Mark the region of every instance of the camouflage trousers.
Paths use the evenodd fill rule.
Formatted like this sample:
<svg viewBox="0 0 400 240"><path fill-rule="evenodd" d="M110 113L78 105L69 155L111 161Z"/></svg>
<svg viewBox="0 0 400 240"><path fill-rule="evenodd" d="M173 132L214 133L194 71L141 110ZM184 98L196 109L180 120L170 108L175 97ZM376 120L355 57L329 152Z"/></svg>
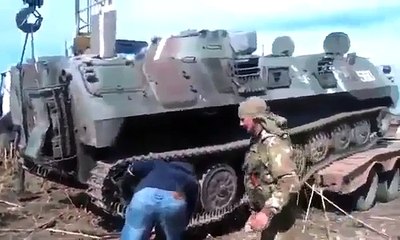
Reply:
<svg viewBox="0 0 400 240"><path fill-rule="evenodd" d="M281 212L273 217L269 225L266 229L262 231L260 240L293 240L297 239L299 233L297 229L295 229L295 225L296 217L298 210L296 204L296 198L291 198L288 204L283 208Z"/></svg>

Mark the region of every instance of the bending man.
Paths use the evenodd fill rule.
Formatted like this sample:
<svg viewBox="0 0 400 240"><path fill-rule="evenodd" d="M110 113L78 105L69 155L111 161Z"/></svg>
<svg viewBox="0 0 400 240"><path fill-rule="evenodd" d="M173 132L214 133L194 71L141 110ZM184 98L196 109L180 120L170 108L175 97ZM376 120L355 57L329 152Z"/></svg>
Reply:
<svg viewBox="0 0 400 240"><path fill-rule="evenodd" d="M128 172L132 175L141 179L135 190L133 197L126 211L125 218L125 224L121 233L121 240L149 240L153 227L160 227L163 231L167 240L180 240L184 231L185 231L195 207L198 196L198 184L193 167L190 163L177 161L169 163L161 160L154 160L150 161L139 161L134 163L128 168Z"/></svg>

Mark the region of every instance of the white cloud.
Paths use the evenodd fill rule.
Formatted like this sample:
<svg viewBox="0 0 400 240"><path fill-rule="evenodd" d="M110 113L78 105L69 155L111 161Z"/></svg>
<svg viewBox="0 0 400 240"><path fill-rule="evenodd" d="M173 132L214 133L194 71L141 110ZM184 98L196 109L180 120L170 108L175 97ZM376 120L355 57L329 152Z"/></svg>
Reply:
<svg viewBox="0 0 400 240"><path fill-rule="evenodd" d="M296 15L301 15L307 13L307 15L318 12L322 13L335 12L352 9L375 8L379 6L387 6L398 5L398 1L394 0L354 0L350 1L346 0L338 0L329 2L312 0L301 0L303 1L293 0L268 1L252 0L240 1L224 0L214 1L206 0L200 2L199 6L203 6L209 8L217 8L224 12L236 14L249 13L260 16L271 15L279 16L283 13L290 13ZM186 1L188 5L199 1ZM251 6L247 10L244 5ZM175 1L179 3L179 0Z"/></svg>
<svg viewBox="0 0 400 240"><path fill-rule="evenodd" d="M192 22L198 20L197 22L211 22L215 19L224 19L235 22L239 21L248 17L281 18L288 18L301 16L320 15L334 12L336 13L351 10L362 11L366 9L375 9L379 7L384 7L399 6L399 0L339 0L333 1L303 0L282 0L278 1L248 0L244 1L232 0L171 0L167 1L163 0L144 1L119 0L114 3L120 11L130 15L130 18L143 18L149 21L165 21L169 22L176 21L181 21ZM235 17L232 19L226 19L226 18Z"/></svg>
<svg viewBox="0 0 400 240"><path fill-rule="evenodd" d="M167 1L163 0L143 1L119 0L114 2L118 10L117 37L149 41L154 35L167 36L177 33L182 30L191 29L226 29L257 30L259 47L264 44L266 52L269 52L274 38L281 35L288 35L294 40L296 47L295 51L296 55L323 51L323 41L326 35L334 31L343 31L349 35L351 42L351 52L357 52L360 56L369 57L375 64L398 64L395 52L400 52L400 33L396 30L400 29L400 16L395 10L400 10L400 0L338 0L334 1L298 0L265 1L257 0L236 1L232 0L171 0Z"/></svg>
<svg viewBox="0 0 400 240"><path fill-rule="evenodd" d="M302 0L284 0L276 1L248 0L244 1L232 0L164 0L142 1L120 0L114 2L118 10L119 23L118 26L120 35L127 35L130 33L140 34L139 31L144 35L149 33L156 34L165 34L190 28L230 28L240 26L246 23L248 28L258 24L259 22L283 20L296 22L299 18L307 18L335 13L340 14L362 14L366 11L379 11L379 8L383 8L400 7L400 2L396 0L340 0L332 1Z"/></svg>

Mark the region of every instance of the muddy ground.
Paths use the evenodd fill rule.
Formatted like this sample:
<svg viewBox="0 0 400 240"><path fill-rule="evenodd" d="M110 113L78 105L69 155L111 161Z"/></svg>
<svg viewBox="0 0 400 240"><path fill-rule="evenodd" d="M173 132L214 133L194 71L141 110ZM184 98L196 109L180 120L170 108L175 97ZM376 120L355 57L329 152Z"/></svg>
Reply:
<svg viewBox="0 0 400 240"><path fill-rule="evenodd" d="M119 239L118 232L121 226L121 222L117 222L113 219L104 218L91 212L83 207L79 207L76 202L83 199L81 192L52 182L46 181L26 173L26 193L18 195L12 190L10 170L4 170L4 163L0 175L0 239L50 239ZM384 204L378 203L371 211L360 213L352 213L353 216L368 224L381 233L377 233L341 214L331 211L327 213L329 220L330 235L332 239L388 239L383 237L382 233L388 234L395 239L399 239L400 233L398 229L400 225L400 199ZM201 230L202 235L190 235L189 239L206 239L206 233L210 233L216 239L224 240L243 239L257 239L257 233L245 233L240 230L247 216L244 212L239 211L223 222L210 228ZM317 207L313 207L310 212L309 219L305 224L305 234L302 233L304 211L299 216L297 227L297 239L327 239L326 223L323 211Z"/></svg>

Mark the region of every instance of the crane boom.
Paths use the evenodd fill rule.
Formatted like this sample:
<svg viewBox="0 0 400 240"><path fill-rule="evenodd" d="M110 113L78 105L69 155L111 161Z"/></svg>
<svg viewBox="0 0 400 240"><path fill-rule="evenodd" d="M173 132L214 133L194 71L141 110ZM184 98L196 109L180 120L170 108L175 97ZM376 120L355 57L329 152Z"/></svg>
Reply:
<svg viewBox="0 0 400 240"><path fill-rule="evenodd" d="M104 5L106 0L75 0L75 13L76 31L73 46L73 51L74 55L79 55L83 53L86 49L90 48L90 39L92 30L91 27L91 16L93 11L95 7L102 6Z"/></svg>
<svg viewBox="0 0 400 240"><path fill-rule="evenodd" d="M76 32L76 36L89 35L90 35L91 31L91 27L90 25L92 12L93 8L99 5L103 6L105 2L105 0L75 0L75 10Z"/></svg>
<svg viewBox="0 0 400 240"><path fill-rule="evenodd" d="M112 6L113 4L113 0L75 0L75 35L73 41L72 49L73 55L80 55L86 52L99 51L99 44L100 38L98 29L100 24L104 30L104 23L99 20L99 15L108 19L110 19L106 25L107 33L101 33L107 36L108 45L109 55L113 55L110 49L115 49L116 53L136 54L149 45L144 41L140 41L115 39L115 36L110 38L114 33L116 26L109 22L115 21L115 11ZM42 7L44 0L23 0L23 3L29 6L22 9L17 13L16 18L17 27L26 34L33 34L40 29L43 18L37 10L37 9ZM36 18L36 22L30 23L26 20L32 15ZM66 56L69 56L67 48L66 46ZM89 49L93 51L86 51ZM92 20L93 16L95 20Z"/></svg>

